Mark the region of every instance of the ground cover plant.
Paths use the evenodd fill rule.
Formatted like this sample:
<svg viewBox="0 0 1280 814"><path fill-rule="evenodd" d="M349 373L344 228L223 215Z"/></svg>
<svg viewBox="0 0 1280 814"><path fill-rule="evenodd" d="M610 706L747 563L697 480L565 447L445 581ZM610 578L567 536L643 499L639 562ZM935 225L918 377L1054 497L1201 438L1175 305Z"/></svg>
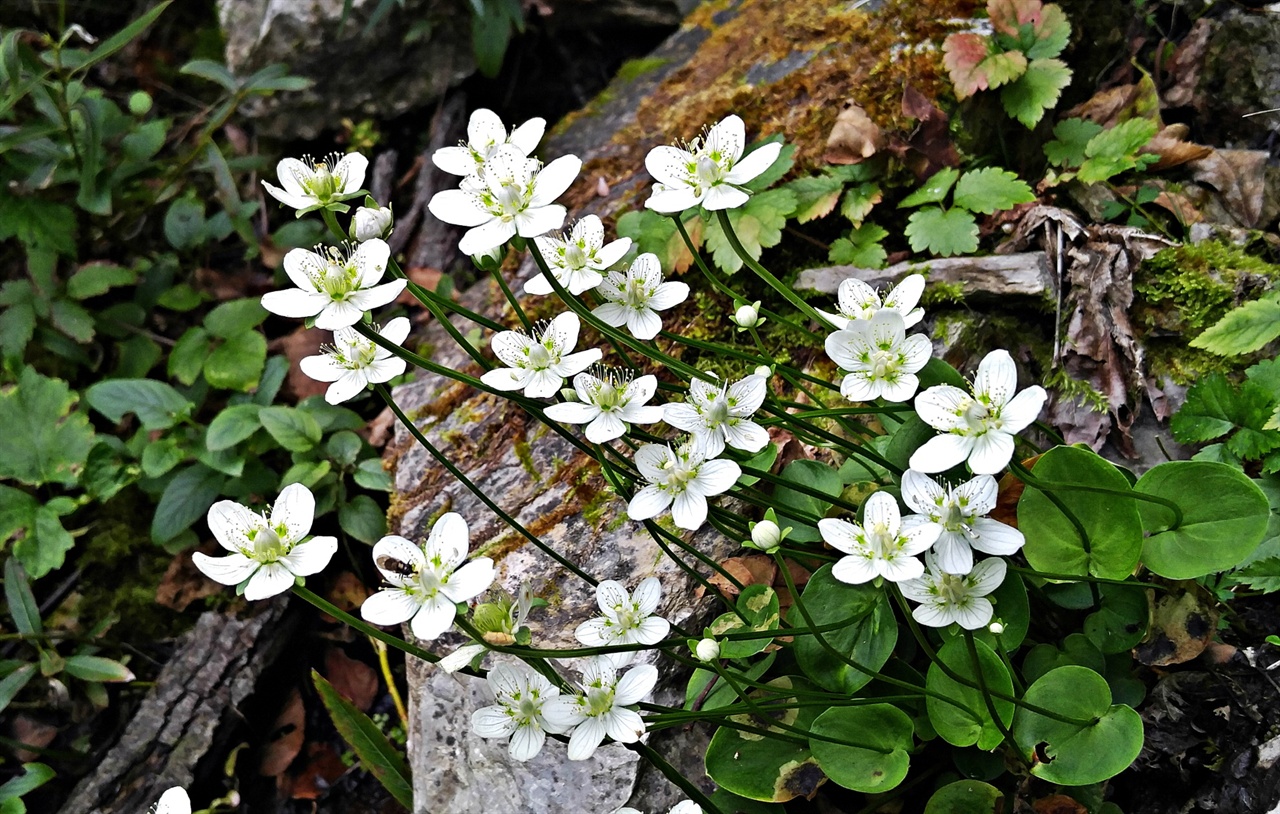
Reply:
<svg viewBox="0 0 1280 814"><path fill-rule="evenodd" d="M792 155L781 136L748 140L748 124L733 113L646 156L653 184L642 209L618 219L614 237L594 215L572 222L561 198L582 169L577 156L533 157L545 126L539 118L511 128L488 109L471 113L466 141L432 156L459 184L430 200L432 216L466 229L459 246L506 296L510 321L495 321L410 281L388 247L394 215L363 188L369 162L358 152L281 160L263 190L296 218L280 235L282 286L215 306L172 343L160 382L150 311L172 302L201 306L176 278L177 258L151 257L134 265L82 264L64 281L56 268L81 258L51 221L114 215L113 184L83 158L87 136L127 140L137 125L103 101L108 127L68 126L64 120L87 97L52 41L50 61L17 36L9 47L28 72L17 82L49 122L12 138L58 158L48 176L67 184L62 198L0 198L0 205L48 209L20 223L31 278L4 286L7 366L16 383L0 400L11 420L49 429L7 458L4 516L18 534L4 576L11 617L32 656L6 662L0 701L13 701L38 674L102 699L102 683L132 680L128 666L87 644L66 656L45 636L28 580L51 572L76 543L65 525L79 512L135 491L155 499L154 542L191 547L203 522L220 547L193 553L195 568L252 603L289 592L370 638L442 669L486 677L494 702L473 715L475 734L505 741L514 760L529 760L560 739L566 760L588 760L607 739L637 751L688 796L670 814L770 811L834 785L884 804L921 783L932 789L926 811L997 811L1034 778L1110 814L1105 788L1143 748L1142 694L1129 653L1146 636L1153 606L1199 583L1226 601L1238 585L1269 592L1280 577L1272 518L1280 440L1274 359L1253 365L1240 383L1218 373L1196 382L1171 427L1179 441L1211 444L1191 461L1165 461L1138 475L1060 437L1040 419L1048 395L1022 357L989 346L968 377L937 357L921 326L927 278L910 274L885 291L847 278L831 303L808 299L760 262L790 219L803 223L839 210L853 227L831 247L832 259L882 266L888 230L874 223L885 166L863 163L786 181ZM626 512L718 605L708 624L686 629L666 618L662 581L588 572L512 517L500 495L484 494L395 401L390 386L415 367L510 401L591 458ZM468 518L442 507L422 540L388 533L372 493L390 485L346 404L371 393L438 464L541 553L580 579L575 649L548 647L532 632L545 598L495 587L495 561L474 554ZM1060 59L1071 28L1058 6L1033 0L991 0L992 36L958 35L944 51L959 98L1002 86L1001 103L1019 127L1035 127L1070 76ZM999 166L939 170L897 201L911 250L937 257L979 249L979 219L1036 201L1033 183ZM1152 127L1064 120L1042 146L1054 183L1106 184L1144 168ZM207 170L223 210L207 219L198 194L161 175L165 236L178 256L235 233L256 206L239 200L231 164L209 138L189 161ZM315 674L315 690L358 758L406 809L413 805L408 766L380 726ZM330 335L320 351L297 363L326 393L295 405L274 404L288 362L268 355L259 326L268 312ZM1270 294L1223 315L1195 342L1221 356L1255 353L1276 337ZM384 586L349 613L306 586L340 553L359 552ZM646 743L646 734L696 723L713 728L704 768L718 789L711 795ZM411 351L411 325L393 305L406 292L422 305L480 369L475 376ZM703 288L733 300L731 340L683 336L663 317ZM135 285L112 356L83 352L103 327L78 302ZM744 545L784 583L751 580L700 550L692 533L708 528ZM272 72L255 87L198 63L185 68L236 95L287 89L289 78ZM114 368L80 396L98 418L133 431L125 441L94 429L65 380L90 381L109 357ZM654 704L659 667L673 661L687 671L683 705ZM825 372L795 365L765 325L825 353ZM52 775L35 764L0 797L21 812L20 797ZM539 270L516 297L507 273L526 252ZM777 466L779 432L815 451ZM177 788L158 802L162 814L189 814L192 802ZM674 280L668 248L686 252L696 273ZM470 641L447 652L435 642L456 629ZM331 511L344 537L311 531Z"/></svg>

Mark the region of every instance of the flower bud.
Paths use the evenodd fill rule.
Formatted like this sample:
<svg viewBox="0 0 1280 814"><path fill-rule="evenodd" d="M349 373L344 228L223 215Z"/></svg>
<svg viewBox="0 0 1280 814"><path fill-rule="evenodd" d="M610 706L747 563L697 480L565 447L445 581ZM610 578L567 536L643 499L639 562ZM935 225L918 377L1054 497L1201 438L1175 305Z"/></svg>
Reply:
<svg viewBox="0 0 1280 814"><path fill-rule="evenodd" d="M352 237L358 242L362 242L372 239L386 237L390 232L393 220L392 212L389 207L377 207L371 208L362 206L357 208L352 221L351 229Z"/></svg>
<svg viewBox="0 0 1280 814"><path fill-rule="evenodd" d="M998 636L1004 633L1005 627L1000 621L992 621L988 627L989 632Z"/></svg>
<svg viewBox="0 0 1280 814"><path fill-rule="evenodd" d="M708 662L718 659L720 654L720 646L718 642L711 638L703 638L697 644L695 650L695 654L701 661Z"/></svg>
<svg viewBox="0 0 1280 814"><path fill-rule="evenodd" d="M761 365L755 368L753 372L756 375L767 377L772 376L773 372L769 366Z"/></svg>
<svg viewBox="0 0 1280 814"><path fill-rule="evenodd" d="M776 522L769 520L764 520L751 525L751 538L754 545L764 551L771 551L778 548L782 540L782 530Z"/></svg>
<svg viewBox="0 0 1280 814"><path fill-rule="evenodd" d="M502 262L506 254L506 246L496 246L484 253L472 256L472 261L478 269L484 272L491 272L499 269Z"/></svg>
<svg viewBox="0 0 1280 814"><path fill-rule="evenodd" d="M764 321L759 314L760 300L750 304L745 304L737 308L731 320L738 326L740 330L744 330L758 326Z"/></svg>
<svg viewBox="0 0 1280 814"><path fill-rule="evenodd" d="M139 90L132 93L128 100L128 108L131 114L139 117L145 115L151 110L153 102L152 97L144 91Z"/></svg>

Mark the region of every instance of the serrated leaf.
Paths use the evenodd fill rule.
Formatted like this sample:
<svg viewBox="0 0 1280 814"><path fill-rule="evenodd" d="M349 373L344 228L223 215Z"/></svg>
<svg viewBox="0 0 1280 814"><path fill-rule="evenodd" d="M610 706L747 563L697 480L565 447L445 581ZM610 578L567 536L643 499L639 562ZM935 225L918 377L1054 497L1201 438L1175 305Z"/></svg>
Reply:
<svg viewBox="0 0 1280 814"><path fill-rule="evenodd" d="M1227 450L1237 457L1259 457L1266 452L1280 448L1280 432L1265 428L1273 413L1275 402L1268 390L1257 382L1247 381L1237 391L1221 374L1215 373L1203 378L1190 388L1183 406L1169 423L1176 439L1184 443L1198 443L1214 440L1236 430L1249 431L1239 441L1228 439Z"/></svg>
<svg viewBox="0 0 1280 814"><path fill-rule="evenodd" d="M888 231L872 223L865 223L850 232L848 237L840 238L832 243L829 253L829 262L836 265L850 265L862 268L881 268L888 257L881 243L884 237L888 236Z"/></svg>
<svg viewBox="0 0 1280 814"><path fill-rule="evenodd" d="M0 348L6 358L20 359L34 335L37 323L36 312L30 304L21 303L6 307L0 314Z"/></svg>
<svg viewBox="0 0 1280 814"><path fill-rule="evenodd" d="M1280 590L1280 557L1272 557L1255 562L1233 573L1233 576L1253 589L1268 593Z"/></svg>
<svg viewBox="0 0 1280 814"><path fill-rule="evenodd" d="M317 672L312 670L312 680L338 731L355 752L361 762L402 806L411 810L413 806L413 796L411 776L403 756L392 744L372 720L339 694L337 690Z"/></svg>
<svg viewBox="0 0 1280 814"><path fill-rule="evenodd" d="M869 182L865 182L847 190L842 197L840 205L840 213L856 227L861 225L876 204L882 200L882 193L879 185Z"/></svg>
<svg viewBox="0 0 1280 814"><path fill-rule="evenodd" d="M989 17L996 32L1007 38L1032 59L1055 57L1064 49L1068 41L1071 29L1066 17L1060 6L1053 4L1044 5L1038 0L991 0L988 5Z"/></svg>
<svg viewBox="0 0 1280 814"><path fill-rule="evenodd" d="M1265 360L1253 365L1246 369L1246 378L1268 392L1273 398L1280 399L1280 358Z"/></svg>
<svg viewBox="0 0 1280 814"><path fill-rule="evenodd" d="M1156 160L1153 155L1139 156L1138 151L1144 147L1157 132L1157 124L1145 118L1133 118L1103 131L1091 138L1086 147L1086 159L1081 165L1076 177L1084 183L1095 183L1106 180L1120 173L1143 166L1150 161Z"/></svg>
<svg viewBox="0 0 1280 814"><path fill-rule="evenodd" d="M991 40L976 33L965 32L950 34L943 43L943 61L953 85L957 99L962 101L987 87L985 74L979 72L979 67L988 56Z"/></svg>
<svg viewBox="0 0 1280 814"><path fill-rule="evenodd" d="M81 300L100 295L114 287L133 284L136 280L136 273L131 269L108 263L94 263L83 266L67 280L67 294L74 299Z"/></svg>
<svg viewBox="0 0 1280 814"><path fill-rule="evenodd" d="M50 201L35 195L15 195L7 189L7 185L0 185L0 243L13 237L27 247L28 251L52 251L73 258L76 253L76 216L70 207Z"/></svg>
<svg viewBox="0 0 1280 814"><path fill-rule="evenodd" d="M824 217L832 212L840 200L843 182L831 176L814 176L793 180L785 186L796 195L797 203L794 216L800 224Z"/></svg>
<svg viewBox="0 0 1280 814"><path fill-rule="evenodd" d="M783 187L754 195L745 205L728 213L731 226L748 255L757 261L765 248L775 246L780 242L787 217L796 209L797 201L795 194ZM742 267L743 261L737 254L721 229L718 220L714 217L706 226L706 246L711 249L714 262L724 272L733 273Z"/></svg>
<svg viewBox="0 0 1280 814"><path fill-rule="evenodd" d="M94 441L94 433L86 415L73 409L77 398L63 380L43 377L33 367L23 368L17 385L0 394L0 425L6 429L0 436L0 476L35 486L51 483L73 485Z"/></svg>
<svg viewBox="0 0 1280 814"><path fill-rule="evenodd" d="M940 256L967 254L977 251L979 230L973 215L967 211L956 207L947 212L939 207L927 207L913 213L904 232L914 252L930 252Z"/></svg>
<svg viewBox="0 0 1280 814"><path fill-rule="evenodd" d="M29 573L33 579L37 579L62 566L65 561L66 553L74 546L74 540L62 525L60 508L50 503L37 508L33 524L24 537L13 545L13 554Z"/></svg>
<svg viewBox="0 0 1280 814"><path fill-rule="evenodd" d="M1210 351L1216 355L1229 356L1250 353L1260 349L1280 336L1280 301L1270 298L1265 298L1248 302L1227 312L1221 319L1190 342L1190 346Z"/></svg>
<svg viewBox="0 0 1280 814"><path fill-rule="evenodd" d="M933 175L918 189L902 200L897 207L902 208L918 206L924 204L942 202L960 176L959 170L952 168L944 168Z"/></svg>
<svg viewBox="0 0 1280 814"><path fill-rule="evenodd" d="M1010 172L997 167L989 167L968 172L961 176L955 187L954 200L955 205L976 212L989 215L997 211L1010 209L1016 205L1035 201L1035 195L1029 185Z"/></svg>
<svg viewBox="0 0 1280 814"><path fill-rule="evenodd" d="M1072 72L1066 64L1057 59L1034 59L1028 65L1026 71L1014 82L1001 89L1001 100L1007 113L1029 128L1033 128L1041 119L1046 111L1056 105L1063 89L1070 83Z"/></svg>
<svg viewBox="0 0 1280 814"><path fill-rule="evenodd" d="M1104 127L1094 122L1080 118L1069 118L1058 123L1054 128L1053 132L1055 139L1045 144L1044 149L1046 157L1050 163L1060 167L1078 167L1087 159L1086 149L1093 138L1103 132Z"/></svg>
<svg viewBox="0 0 1280 814"><path fill-rule="evenodd" d="M632 239L637 254L652 253L657 256L665 273L686 270L693 262L693 257L677 230L672 218L647 209L629 211L618 218L616 226L618 236ZM694 215L684 222L686 229L695 247L700 246L703 223L702 219Z"/></svg>

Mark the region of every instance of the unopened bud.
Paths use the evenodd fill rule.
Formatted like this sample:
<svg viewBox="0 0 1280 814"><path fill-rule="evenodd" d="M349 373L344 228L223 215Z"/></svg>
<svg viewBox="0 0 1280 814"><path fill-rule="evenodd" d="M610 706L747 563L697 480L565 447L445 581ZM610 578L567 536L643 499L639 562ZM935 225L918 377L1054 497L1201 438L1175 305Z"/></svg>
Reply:
<svg viewBox="0 0 1280 814"><path fill-rule="evenodd" d="M1002 634L1006 628L1000 621L993 621L988 627L989 632L997 636Z"/></svg>
<svg viewBox="0 0 1280 814"><path fill-rule="evenodd" d="M495 247L486 252L481 254L473 255L472 259L477 268L485 272L491 272L499 269L505 256L505 245Z"/></svg>
<svg viewBox="0 0 1280 814"><path fill-rule="evenodd" d="M782 540L782 530L776 522L769 520L764 520L751 525L751 538L754 545L764 551L771 551L779 547Z"/></svg>
<svg viewBox="0 0 1280 814"><path fill-rule="evenodd" d="M769 366L761 365L756 367L753 371L754 375L762 376L766 378L772 376L773 371Z"/></svg>
<svg viewBox="0 0 1280 814"><path fill-rule="evenodd" d="M376 207L372 208L361 206L356 211L353 217L351 229L353 238L359 242L385 237L389 234L393 220L392 210L388 207Z"/></svg>
<svg viewBox="0 0 1280 814"><path fill-rule="evenodd" d="M703 638L697 644L695 650L696 655L701 661L710 662L719 658L720 652L720 646L718 642L711 638Z"/></svg>
<svg viewBox="0 0 1280 814"><path fill-rule="evenodd" d="M746 304L738 307L731 319L742 330L756 327L764 321L759 314L760 300L752 304Z"/></svg>

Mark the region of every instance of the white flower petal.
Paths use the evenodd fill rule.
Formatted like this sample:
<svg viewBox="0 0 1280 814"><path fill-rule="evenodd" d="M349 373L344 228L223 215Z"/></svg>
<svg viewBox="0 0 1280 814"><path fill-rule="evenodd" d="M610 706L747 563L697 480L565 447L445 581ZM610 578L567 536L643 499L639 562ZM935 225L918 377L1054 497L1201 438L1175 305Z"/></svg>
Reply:
<svg viewBox="0 0 1280 814"><path fill-rule="evenodd" d="M631 598L641 613L647 616L654 614L661 602L662 591L660 579L652 576L644 579L637 586Z"/></svg>
<svg viewBox="0 0 1280 814"><path fill-rule="evenodd" d="M968 456L973 447L973 438L947 433L931 439L916 450L909 459L909 467L922 472L931 473L943 472L963 462Z"/></svg>
<svg viewBox="0 0 1280 814"><path fill-rule="evenodd" d="M629 517L633 520L641 521L651 519L664 511L672 502L672 497L670 493L662 490L655 486L646 486L635 493L628 505L627 512Z"/></svg>
<svg viewBox="0 0 1280 814"><path fill-rule="evenodd" d="M1019 433L1037 419L1047 398L1047 392L1040 386L1031 386L1016 395L1001 409L1000 414L1003 430L1010 433Z"/></svg>
<svg viewBox="0 0 1280 814"><path fill-rule="evenodd" d="M603 741L606 734L605 725L597 718L587 718L577 725L570 737L567 753L568 759L574 761L586 760L592 756L597 748Z"/></svg>
<svg viewBox="0 0 1280 814"><path fill-rule="evenodd" d="M740 160L736 162L725 178L728 183L737 185L746 184L770 168L776 161L783 146L782 142L772 142L758 147Z"/></svg>
<svg viewBox="0 0 1280 814"><path fill-rule="evenodd" d="M447 512L440 517L432 527L423 549L428 561L438 557L446 567L455 568L465 559L469 546L469 529L465 520L458 512Z"/></svg>
<svg viewBox="0 0 1280 814"><path fill-rule="evenodd" d="M501 246L516 235L516 227L513 221L506 221L499 218L493 218L468 230L459 243L459 250L464 254L475 256L486 253Z"/></svg>
<svg viewBox="0 0 1280 814"><path fill-rule="evenodd" d="M192 555L192 561L201 573L218 583L232 586L237 585L250 577L261 566L258 562L238 553L220 557L211 557L201 552L197 552Z"/></svg>
<svg viewBox="0 0 1280 814"><path fill-rule="evenodd" d="M517 730L515 719L508 715L502 706L494 705L478 709L472 715L471 721L473 732L483 738L492 738L509 737Z"/></svg>
<svg viewBox="0 0 1280 814"><path fill-rule="evenodd" d="M855 555L843 557L832 566L832 576L838 580L847 584L863 584L881 575L871 559Z"/></svg>
<svg viewBox="0 0 1280 814"><path fill-rule="evenodd" d="M361 615L364 620L374 625L387 626L397 625L407 621L419 611L420 603L412 596L400 588L386 588L372 595L363 602L360 609Z"/></svg>
<svg viewBox="0 0 1280 814"><path fill-rule="evenodd" d="M288 540L296 541L308 534L314 521L316 500L310 490L302 483L295 483L283 488L271 511L270 521L272 526L283 524L288 530Z"/></svg>
<svg viewBox="0 0 1280 814"><path fill-rule="evenodd" d="M265 293L261 299L261 304L264 309L276 315L291 318L308 318L318 314L332 301L327 294L295 288Z"/></svg>
<svg viewBox="0 0 1280 814"><path fill-rule="evenodd" d="M456 615L456 605L441 593L434 598L426 600L412 619L410 625L411 630L416 638L428 641L436 639L451 627Z"/></svg>
<svg viewBox="0 0 1280 814"><path fill-rule="evenodd" d="M566 155L547 163L538 173L534 181L534 190L529 207L544 207L553 202L569 188L578 176L582 163L578 156Z"/></svg>
<svg viewBox="0 0 1280 814"><path fill-rule="evenodd" d="M676 495L672 503L671 517L676 526L689 530L696 530L702 526L706 519L708 508L706 498L689 490L685 490Z"/></svg>
<svg viewBox="0 0 1280 814"><path fill-rule="evenodd" d="M453 572L441 590L448 598L455 602L466 602L478 596L491 586L495 577L495 570L493 560L487 557L480 557L472 560Z"/></svg>
<svg viewBox="0 0 1280 814"><path fill-rule="evenodd" d="M615 707L632 705L640 702L652 692L658 679L657 669L651 665L640 665L630 669L619 679L615 688L614 703Z"/></svg>
<svg viewBox="0 0 1280 814"><path fill-rule="evenodd" d="M615 706L615 708L602 718L609 736L618 743L635 743L645 732L645 723L639 714L635 711ZM633 668L629 673L640 668Z"/></svg>
<svg viewBox="0 0 1280 814"><path fill-rule="evenodd" d="M990 430L974 439L973 448L968 459L971 470L976 474L994 474L1000 472L1011 460L1015 446L1013 436L1002 431Z"/></svg>
<svg viewBox="0 0 1280 814"><path fill-rule="evenodd" d="M998 349L988 353L980 363L974 381L974 393L988 396L993 404L999 406L1006 404L1013 396L1017 388L1017 368L1007 350Z"/></svg>
<svg viewBox="0 0 1280 814"><path fill-rule="evenodd" d="M977 518L972 524L973 532L969 539L972 548L987 554L1002 556L1011 555L1023 547L1025 540L1023 533L1017 529L995 520L987 518Z"/></svg>
<svg viewBox="0 0 1280 814"><path fill-rule="evenodd" d="M428 209L432 215L442 222L467 228L478 227L494 219L494 215L479 205L476 194L462 189L453 189L437 192L428 203Z"/></svg>
<svg viewBox="0 0 1280 814"><path fill-rule="evenodd" d="M622 437L626 432L627 428L623 420L613 413L600 412L598 416L585 428L585 434L588 440L593 443L600 444Z"/></svg>
<svg viewBox="0 0 1280 814"><path fill-rule="evenodd" d="M287 555L280 560L295 576L309 576L320 572L327 566L337 549L337 537L325 536L319 536L294 546Z"/></svg>
<svg viewBox="0 0 1280 814"><path fill-rule="evenodd" d="M530 760L540 752L545 741L546 733L535 724L518 726L512 735L509 747L509 754L513 759L521 762Z"/></svg>
<svg viewBox="0 0 1280 814"><path fill-rule="evenodd" d="M243 594L246 600L255 601L277 595L286 591L294 585L295 577L282 562L274 562L262 566L250 577Z"/></svg>

